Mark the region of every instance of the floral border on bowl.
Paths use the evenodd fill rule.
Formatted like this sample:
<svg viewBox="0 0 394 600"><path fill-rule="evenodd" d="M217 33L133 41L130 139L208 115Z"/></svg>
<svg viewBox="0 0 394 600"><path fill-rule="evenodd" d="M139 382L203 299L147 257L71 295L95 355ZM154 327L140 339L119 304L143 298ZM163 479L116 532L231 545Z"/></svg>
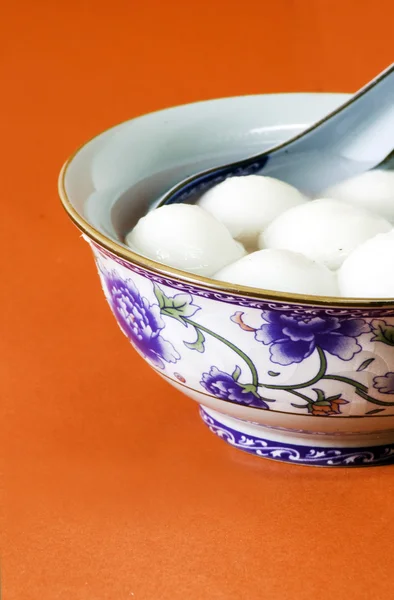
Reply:
<svg viewBox="0 0 394 600"><path fill-rule="evenodd" d="M351 362L351 370L358 374L367 371L375 361L374 357L363 359L361 353L366 342L394 347L394 324L384 318L369 318L372 312L361 309L343 309L319 308L251 300L204 289L160 276L128 263L92 244L105 293L114 314L122 330L138 351L159 371L171 364L181 364L184 350L207 355L206 368L200 373L199 384L202 392L224 401L261 410L271 410L278 407L272 392L282 392L291 399L290 405L293 412L318 417L339 417L343 415L343 408L351 403L352 394L364 401L366 411L357 416L394 415L394 370L373 375L372 386L367 386L355 376L330 371L330 360L333 356L344 364ZM267 373L269 380L263 380L253 359L234 342L230 335L224 335L204 324L198 297L206 298L260 311L260 322L257 326L248 322L247 311L235 310L230 318L229 328L237 328L243 335L253 337L253 343L268 347L271 366ZM318 359L318 368L302 382L286 384L274 382L281 370L291 365L306 364L311 358ZM234 354L234 369L228 372L220 368L205 350L214 339ZM176 321L195 334L193 341L181 340L182 347L166 337L165 329L169 318ZM148 298L141 294L135 280L116 269L116 264L151 281L151 292ZM327 388L331 382L339 382L344 389L340 393L331 393ZM173 375L180 384L187 383L178 365ZM388 317L394 312L389 308ZM163 288L171 288L171 294ZM379 317L385 312L379 309Z"/></svg>

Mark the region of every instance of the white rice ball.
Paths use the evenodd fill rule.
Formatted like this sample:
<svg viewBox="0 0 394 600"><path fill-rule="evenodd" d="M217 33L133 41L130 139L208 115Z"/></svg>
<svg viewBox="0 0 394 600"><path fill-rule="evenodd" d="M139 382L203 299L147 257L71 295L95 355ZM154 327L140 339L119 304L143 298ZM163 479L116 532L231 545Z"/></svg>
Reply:
<svg viewBox="0 0 394 600"><path fill-rule="evenodd" d="M394 171L376 170L371 170L349 179L327 189L322 195L364 208L378 214L394 223Z"/></svg>
<svg viewBox="0 0 394 600"><path fill-rule="evenodd" d="M347 297L382 298L394 298L394 229L389 232L384 234L379 234L368 240L357 248L350 255L344 262L338 272L338 279L341 295Z"/></svg>
<svg viewBox="0 0 394 600"><path fill-rule="evenodd" d="M294 207L277 217L259 237L259 247L288 249L305 255L312 259L322 263L332 269L337 269L352 251L368 239L380 233L385 233L391 230L391 225L386 219L361 208L330 199L319 199Z"/></svg>
<svg viewBox="0 0 394 600"><path fill-rule="evenodd" d="M339 296L336 274L323 265L313 261L301 254L286 250L272 249L264 249L248 255L234 263L225 267L215 275L214 279L240 285L291 293L331 296Z"/></svg>
<svg viewBox="0 0 394 600"><path fill-rule="evenodd" d="M226 265L244 256L245 250L242 245L235 241L226 227L207 212L198 206L183 204L175 204L161 207L150 212L138 221L137 225L126 237L126 244L140 253L156 261L178 269L205 276L210 276Z"/></svg>
<svg viewBox="0 0 394 600"><path fill-rule="evenodd" d="M256 248L258 235L273 219L291 207L304 203L307 199L296 188L284 182L270 177L255 175L231 177L211 189L200 198L199 205L210 213L218 220L225 224L234 238L240 241L248 248Z"/></svg>

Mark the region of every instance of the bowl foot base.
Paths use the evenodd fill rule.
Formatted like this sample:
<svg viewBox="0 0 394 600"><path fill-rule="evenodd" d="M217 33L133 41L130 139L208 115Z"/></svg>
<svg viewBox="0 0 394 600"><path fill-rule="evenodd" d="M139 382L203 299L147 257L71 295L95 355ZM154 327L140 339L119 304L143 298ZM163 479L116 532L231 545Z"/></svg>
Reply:
<svg viewBox="0 0 394 600"><path fill-rule="evenodd" d="M357 439L345 445L342 438L338 441L338 445L331 440L322 442L317 435L312 435L304 444L297 434L288 431L284 432L224 415L206 407L200 406L200 414L203 421L212 432L235 448L239 449L254 455L292 464L327 467L360 467L385 465L394 463L394 434L389 442L378 444L377 440L369 440L373 445L366 444L364 440L357 445Z"/></svg>

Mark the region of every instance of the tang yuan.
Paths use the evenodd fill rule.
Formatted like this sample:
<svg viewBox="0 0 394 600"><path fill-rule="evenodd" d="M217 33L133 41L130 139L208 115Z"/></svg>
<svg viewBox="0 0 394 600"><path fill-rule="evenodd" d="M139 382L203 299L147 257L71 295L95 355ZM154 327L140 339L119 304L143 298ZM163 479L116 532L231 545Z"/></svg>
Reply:
<svg viewBox="0 0 394 600"><path fill-rule="evenodd" d="M270 177L255 175L231 177L211 189L200 198L199 205L210 213L218 220L225 224L234 238L240 241L248 248L257 248L257 239L260 232L274 219L283 212L292 207L304 203L306 199L301 192L292 186L279 180Z"/></svg>
<svg viewBox="0 0 394 600"><path fill-rule="evenodd" d="M389 232L384 234L380 234L368 240L357 248L345 261L338 272L338 278L341 295L347 297L376 298L394 298L394 229Z"/></svg>
<svg viewBox="0 0 394 600"><path fill-rule="evenodd" d="M392 225L385 219L364 209L331 199L318 199L292 208L277 217L259 237L259 247L288 249L305 255L312 259L322 263L332 269L337 269L354 249L368 239L378 234L390 231Z"/></svg>
<svg viewBox="0 0 394 600"><path fill-rule="evenodd" d="M215 275L215 279L228 282L234 284L284 292L316 295L335 296L339 295L336 278L336 274L323 265L313 261L301 254L286 250L270 249L264 249L250 254L240 259L236 262L224 268Z"/></svg>
<svg viewBox="0 0 394 600"><path fill-rule="evenodd" d="M237 260L245 254L243 246L234 240L226 227L207 212L198 206L183 204L175 204L161 207L148 213L140 219L135 227L126 237L126 244L138 252L154 260L172 267L205 276L210 276L228 264Z"/></svg>
<svg viewBox="0 0 394 600"><path fill-rule="evenodd" d="M393 223L394 221L394 171L384 170L371 170L349 179L329 188L324 194L328 197L370 210L375 213L380 215Z"/></svg>

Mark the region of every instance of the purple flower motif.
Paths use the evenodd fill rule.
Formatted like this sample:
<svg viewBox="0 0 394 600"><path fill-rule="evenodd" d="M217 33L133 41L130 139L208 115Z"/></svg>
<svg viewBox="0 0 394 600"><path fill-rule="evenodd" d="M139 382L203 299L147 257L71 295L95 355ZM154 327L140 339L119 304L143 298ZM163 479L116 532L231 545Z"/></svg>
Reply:
<svg viewBox="0 0 394 600"><path fill-rule="evenodd" d="M308 317L295 314L290 315L274 311L262 311L262 317L267 322L255 331L255 339L265 345L270 345L271 362L285 366L301 362L312 354L317 346L345 361L351 360L356 353L360 352L362 348L357 341L357 336L370 330L364 319L342 319L331 316Z"/></svg>
<svg viewBox="0 0 394 600"><path fill-rule="evenodd" d="M383 376L376 376L373 380L373 387L383 394L394 394L394 372L388 372Z"/></svg>
<svg viewBox="0 0 394 600"><path fill-rule="evenodd" d="M160 308L158 304L150 304L146 298L142 297L131 279L124 280L114 271L110 273L102 273L105 284L109 294L109 302L112 310L122 330L142 355L152 362L154 366L164 369L164 362L174 363L181 358L171 343L162 337L161 332L166 325L160 315Z"/></svg>
<svg viewBox="0 0 394 600"><path fill-rule="evenodd" d="M220 399L227 400L240 404L248 406L269 409L268 405L263 401L254 389L252 385L242 385L233 377L236 372L238 377L241 370L237 367L233 376L220 370L213 365L208 373L203 373L200 383L206 391Z"/></svg>

